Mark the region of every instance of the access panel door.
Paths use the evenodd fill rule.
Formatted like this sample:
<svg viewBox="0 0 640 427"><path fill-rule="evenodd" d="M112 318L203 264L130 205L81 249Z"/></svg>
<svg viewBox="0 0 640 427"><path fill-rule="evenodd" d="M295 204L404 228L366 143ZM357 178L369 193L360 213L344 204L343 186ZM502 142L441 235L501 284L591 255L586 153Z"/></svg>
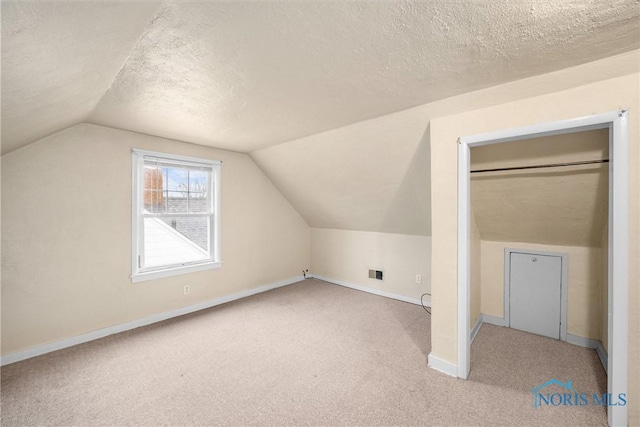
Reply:
<svg viewBox="0 0 640 427"><path fill-rule="evenodd" d="M560 340L562 268L562 258L558 256L539 255L511 252L510 259L510 327L516 329L553 338Z"/></svg>

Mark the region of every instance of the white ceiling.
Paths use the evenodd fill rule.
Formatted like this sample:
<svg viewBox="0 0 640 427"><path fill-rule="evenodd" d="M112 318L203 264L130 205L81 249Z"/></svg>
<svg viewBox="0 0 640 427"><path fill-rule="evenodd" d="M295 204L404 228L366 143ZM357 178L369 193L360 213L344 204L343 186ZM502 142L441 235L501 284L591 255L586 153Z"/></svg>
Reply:
<svg viewBox="0 0 640 427"><path fill-rule="evenodd" d="M2 16L1 96L2 114L2 154L7 153L50 134L86 120L106 91L159 5L152 2L58 2L2 1L0 5Z"/></svg>
<svg viewBox="0 0 640 427"><path fill-rule="evenodd" d="M640 46L639 12L637 0L581 1L502 0L471 2L455 0L372 2L54 2L28 1L2 1L2 148L3 154L65 127L84 121L243 152L251 151L461 93L559 69L625 52Z"/></svg>

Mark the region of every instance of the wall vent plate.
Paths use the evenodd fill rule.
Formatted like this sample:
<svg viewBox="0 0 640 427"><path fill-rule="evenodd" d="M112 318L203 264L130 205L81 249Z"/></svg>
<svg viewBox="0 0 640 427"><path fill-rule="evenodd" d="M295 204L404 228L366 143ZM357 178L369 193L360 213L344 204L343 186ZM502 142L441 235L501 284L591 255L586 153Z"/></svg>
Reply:
<svg viewBox="0 0 640 427"><path fill-rule="evenodd" d="M381 270L374 270L370 269L369 272L369 278L379 280L383 280L383 271Z"/></svg>

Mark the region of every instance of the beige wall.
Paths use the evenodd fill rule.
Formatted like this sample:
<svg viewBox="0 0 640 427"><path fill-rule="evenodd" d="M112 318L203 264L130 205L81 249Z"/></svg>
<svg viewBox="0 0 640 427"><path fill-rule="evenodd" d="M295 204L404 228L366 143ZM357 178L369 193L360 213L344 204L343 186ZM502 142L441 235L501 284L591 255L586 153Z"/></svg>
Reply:
<svg viewBox="0 0 640 427"><path fill-rule="evenodd" d="M603 228L606 217L608 186L608 167L600 165L585 165L578 167L512 171L480 174L482 176L473 175L471 181L471 199L477 223L483 239L493 241L519 241L543 244L591 247L599 247ZM539 164L547 163L546 158L539 158ZM530 141L519 141L523 146ZM517 161L511 165L520 165Z"/></svg>
<svg viewBox="0 0 640 427"><path fill-rule="evenodd" d="M482 272L482 260L481 256L482 252L481 241L480 235L473 210L471 211L470 232L471 237L470 246L470 327L472 328L480 316L481 314L481 306L482 292L481 288Z"/></svg>
<svg viewBox="0 0 640 427"><path fill-rule="evenodd" d="M599 340L600 336L601 310L601 295L600 248L573 247L524 243L520 242L502 242L482 241L482 312L500 318L504 317L503 307L504 295L504 249L508 248L566 253L568 257L567 332L574 335Z"/></svg>
<svg viewBox="0 0 640 427"><path fill-rule="evenodd" d="M640 104L638 65L638 51L627 57L628 65L634 67L633 74L606 79L602 77L619 65L614 59L565 70L562 75L552 74L543 77L524 80L512 85L514 101L490 107L434 119L430 121L432 173L432 289L434 306L439 308L432 313L432 355L455 364L457 360L457 226L456 222L457 204L457 139L463 136L534 124L568 119L617 110L622 107L629 109L629 194L630 198L629 211L629 261L629 387L628 391L630 424L640 424L640 291L637 285L640 281L639 263L633 261L640 258L640 176L640 146L639 142ZM555 86L556 92L532 97L526 90L548 84ZM565 81L566 77L573 75L574 82L593 79L591 83L575 87Z"/></svg>
<svg viewBox="0 0 640 427"><path fill-rule="evenodd" d="M82 124L46 138L2 157L2 355L84 333L301 275L302 270L310 266L310 230L306 223L255 165L247 155L224 151L97 126ZM224 161L221 176L221 245L223 266L217 269L132 284L129 276L131 272L131 148L137 148ZM190 295L182 295L185 283L191 286Z"/></svg>
<svg viewBox="0 0 640 427"><path fill-rule="evenodd" d="M384 233L312 228L311 273L324 277L412 298L420 298L423 293L430 292L430 237ZM368 269L380 269L384 271L384 281L368 278ZM422 283L416 283L416 274L422 274Z"/></svg>

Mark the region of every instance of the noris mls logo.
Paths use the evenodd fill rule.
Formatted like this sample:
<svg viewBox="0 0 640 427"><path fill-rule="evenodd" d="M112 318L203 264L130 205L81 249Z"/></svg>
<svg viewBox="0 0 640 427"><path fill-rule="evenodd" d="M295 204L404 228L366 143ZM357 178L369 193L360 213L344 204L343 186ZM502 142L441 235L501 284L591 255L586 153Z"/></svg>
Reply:
<svg viewBox="0 0 640 427"><path fill-rule="evenodd" d="M611 393L600 394L596 393L579 393L574 390L570 380L564 383L556 379L552 379L537 386L531 391L534 395L534 407L538 408L542 406L554 406L552 407L564 406L625 406L627 402L626 397L626 393L620 393L615 396ZM544 390L553 384L565 390L561 392L554 392L550 393Z"/></svg>

